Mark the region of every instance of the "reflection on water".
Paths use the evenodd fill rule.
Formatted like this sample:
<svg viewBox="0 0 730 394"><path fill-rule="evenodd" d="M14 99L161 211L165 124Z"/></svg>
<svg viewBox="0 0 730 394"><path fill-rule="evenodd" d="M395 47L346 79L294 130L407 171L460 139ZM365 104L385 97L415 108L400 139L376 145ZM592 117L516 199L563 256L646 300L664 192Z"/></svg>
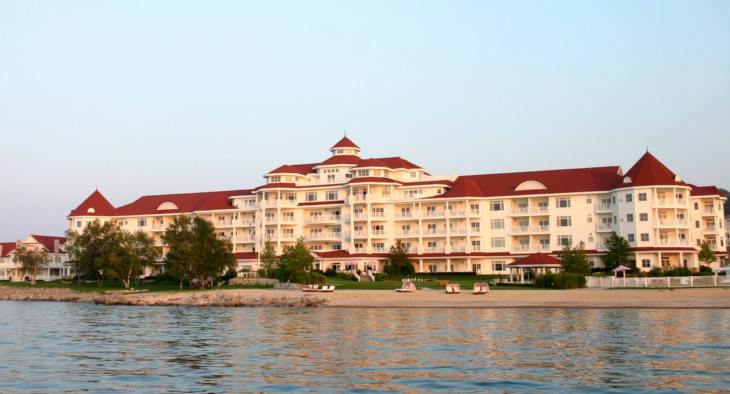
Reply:
<svg viewBox="0 0 730 394"><path fill-rule="evenodd" d="M716 392L730 390L730 310L515 309L245 309L101 306L65 303L28 303L0 301L0 383L2 392L137 392L141 393L334 392L380 393L401 392L614 392L629 389L633 392Z"/></svg>

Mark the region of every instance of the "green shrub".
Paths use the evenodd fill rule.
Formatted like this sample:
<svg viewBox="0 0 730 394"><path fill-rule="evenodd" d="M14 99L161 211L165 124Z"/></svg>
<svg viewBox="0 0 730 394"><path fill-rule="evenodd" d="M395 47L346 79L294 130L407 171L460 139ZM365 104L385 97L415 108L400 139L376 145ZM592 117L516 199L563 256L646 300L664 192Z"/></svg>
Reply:
<svg viewBox="0 0 730 394"><path fill-rule="evenodd" d="M336 277L341 279L354 281L358 281L358 280L354 275L347 273L338 273L336 276Z"/></svg>
<svg viewBox="0 0 730 394"><path fill-rule="evenodd" d="M238 276L238 274L236 270L234 269L229 269L221 278L220 280L223 281L227 281Z"/></svg>
<svg viewBox="0 0 730 394"><path fill-rule="evenodd" d="M337 272L333 268L329 268L325 271L324 275L328 277L335 277L337 276Z"/></svg>
<svg viewBox="0 0 730 394"><path fill-rule="evenodd" d="M154 282L159 284L164 283L179 283L179 282L178 278L171 274L167 272L156 275L154 278Z"/></svg>
<svg viewBox="0 0 730 394"><path fill-rule="evenodd" d="M570 289L581 288L585 287L586 283L585 275L573 273L561 273L559 274L549 274L541 275L535 278L535 287L542 288Z"/></svg>
<svg viewBox="0 0 730 394"><path fill-rule="evenodd" d="M699 268L699 272L702 273L708 273L712 274L713 272L711 267L705 265L701 265Z"/></svg>
<svg viewBox="0 0 730 394"><path fill-rule="evenodd" d="M375 281L379 282L385 279L387 279L388 275L387 273L377 273L374 275Z"/></svg>
<svg viewBox="0 0 730 394"><path fill-rule="evenodd" d="M290 281L294 283L307 284L326 284L326 277L320 273L314 272L311 273L307 272L293 272L290 276Z"/></svg>
<svg viewBox="0 0 730 394"><path fill-rule="evenodd" d="M664 276L664 271L659 267L655 267L649 271L647 275L647 276L652 277L660 277Z"/></svg>

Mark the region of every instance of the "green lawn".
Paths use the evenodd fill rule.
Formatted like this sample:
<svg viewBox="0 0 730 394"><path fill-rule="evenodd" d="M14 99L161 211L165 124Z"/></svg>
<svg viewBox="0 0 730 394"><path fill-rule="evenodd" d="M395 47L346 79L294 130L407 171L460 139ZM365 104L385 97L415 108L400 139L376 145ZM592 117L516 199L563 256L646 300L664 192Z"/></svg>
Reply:
<svg viewBox="0 0 730 394"><path fill-rule="evenodd" d="M51 281L49 282L38 282L33 286L28 283L20 282L0 282L0 286L16 287L23 288L68 288L82 292L94 292L103 293L108 290L124 290L124 287L118 282L105 281L104 287L98 287L97 283L81 283L80 287L76 282L72 287L61 285L60 281ZM161 284L152 283L150 284L142 284L129 286L136 289L146 289L150 292L180 292L180 288L179 284L173 284L169 283ZM272 286L230 286L226 285L222 289L239 289L262 288L269 288ZM183 286L183 292L200 291L208 291L211 289L205 289L191 290L187 287ZM217 286L212 288L217 291Z"/></svg>

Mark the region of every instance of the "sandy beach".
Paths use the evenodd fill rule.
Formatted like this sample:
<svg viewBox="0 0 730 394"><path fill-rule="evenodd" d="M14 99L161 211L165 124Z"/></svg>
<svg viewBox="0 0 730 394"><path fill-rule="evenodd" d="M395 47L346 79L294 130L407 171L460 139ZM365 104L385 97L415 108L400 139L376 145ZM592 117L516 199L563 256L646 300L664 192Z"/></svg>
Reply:
<svg viewBox="0 0 730 394"><path fill-rule="evenodd" d="M204 292L116 294L104 295L93 293L81 293L66 289L17 289L0 286L0 299L15 300L89 302L111 305L128 305L258 307L304 306L317 307L434 308L730 308L730 288L660 289L628 289L522 290L494 290L484 295L475 295L469 290L456 294L450 294L437 290L419 290L414 293L399 293L392 290L338 290L332 293L306 293L294 290L250 289L232 290L213 290Z"/></svg>

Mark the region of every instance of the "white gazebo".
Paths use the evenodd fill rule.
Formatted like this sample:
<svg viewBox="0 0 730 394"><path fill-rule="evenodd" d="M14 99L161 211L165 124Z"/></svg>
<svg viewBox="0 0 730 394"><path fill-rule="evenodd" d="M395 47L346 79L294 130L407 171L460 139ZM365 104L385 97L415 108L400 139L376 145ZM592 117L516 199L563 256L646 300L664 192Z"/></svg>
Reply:
<svg viewBox="0 0 730 394"><path fill-rule="evenodd" d="M513 270L517 270L517 272L520 277L519 283L525 283L525 274L529 268L536 273L542 273L544 274L552 272L557 272L562 269L561 260L543 253L536 253L507 265L510 271L510 282L512 282Z"/></svg>

